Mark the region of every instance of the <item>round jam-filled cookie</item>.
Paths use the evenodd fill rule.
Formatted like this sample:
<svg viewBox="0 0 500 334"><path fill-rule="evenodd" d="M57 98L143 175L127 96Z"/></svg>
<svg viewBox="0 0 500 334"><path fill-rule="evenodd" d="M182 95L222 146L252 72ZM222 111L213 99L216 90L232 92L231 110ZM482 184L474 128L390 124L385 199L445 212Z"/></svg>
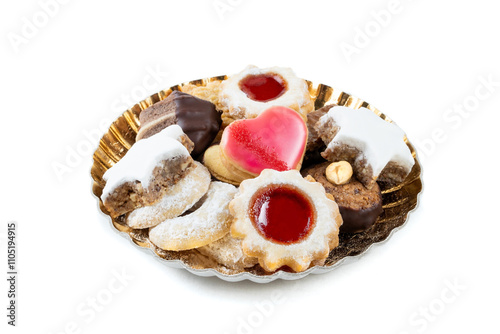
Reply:
<svg viewBox="0 0 500 334"><path fill-rule="evenodd" d="M154 104L141 112L139 116L141 125L136 140L147 138L167 127L174 124L178 124L189 138L193 141L194 145L193 156L199 156L212 142L218 133L221 123L221 115L216 109L213 103L179 91L173 91L167 98Z"/></svg>
<svg viewBox="0 0 500 334"><path fill-rule="evenodd" d="M336 203L327 197L324 189L319 183L306 181L297 170L282 172L266 169L256 178L243 181L240 186L239 192L231 202L229 207L234 219L231 229L231 235L236 238L242 239L242 248L244 253L249 256L258 258L260 265L267 271L274 271L286 265L296 272L304 271L312 265L322 263L327 257L330 251L338 245L338 233L342 220Z"/></svg>
<svg viewBox="0 0 500 334"><path fill-rule="evenodd" d="M228 124L233 120L255 118L262 112L272 106L284 106L292 109L299 113L304 120L305 120L308 113L314 110L314 105L309 93L307 84L303 79L297 78L290 68L274 67L261 69L255 66L249 66L241 72L230 77L226 80L222 82L219 98L220 104L222 108L224 123Z"/></svg>
<svg viewBox="0 0 500 334"><path fill-rule="evenodd" d="M361 232L371 227L376 221L379 215L383 212L382 205L382 198L379 186L375 183L373 187L368 189L360 182L353 178L346 184L338 185L334 184L327 179L325 172L330 163L329 161L321 164L307 168L301 171L303 176L309 175L322 185L327 193L331 194L334 198L339 207L340 213L343 219L343 223L339 232L352 233L356 233Z"/></svg>
<svg viewBox="0 0 500 334"><path fill-rule="evenodd" d="M229 232L231 221L231 216L228 209L229 203L233 198L237 191L235 187L229 184L215 181L211 183L209 188L202 200L201 206L191 213L186 215L171 219L167 219L149 231L149 238L152 243L161 249L177 251L191 249L201 247L218 240L223 237Z"/></svg>
<svg viewBox="0 0 500 334"><path fill-rule="evenodd" d="M196 203L208 190L211 180L209 170L196 160L193 165L182 179L174 185L167 188L165 195L157 202L149 206L145 206L137 209L130 213L126 218L126 222L128 226L139 229L151 227L158 225L164 220L174 218L182 214Z"/></svg>

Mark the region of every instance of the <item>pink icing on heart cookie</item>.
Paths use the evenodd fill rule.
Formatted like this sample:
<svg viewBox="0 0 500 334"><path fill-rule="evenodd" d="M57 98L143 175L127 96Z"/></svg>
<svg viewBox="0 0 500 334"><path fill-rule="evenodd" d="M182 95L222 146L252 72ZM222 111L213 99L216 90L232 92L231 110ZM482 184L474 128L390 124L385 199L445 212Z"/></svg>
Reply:
<svg viewBox="0 0 500 334"><path fill-rule="evenodd" d="M232 123L224 130L220 146L224 157L237 169L258 176L263 169L273 169L279 171L284 171L299 168L304 154L307 137L307 128L301 116L295 111L286 107L276 106L263 111L256 119L239 120Z"/></svg>

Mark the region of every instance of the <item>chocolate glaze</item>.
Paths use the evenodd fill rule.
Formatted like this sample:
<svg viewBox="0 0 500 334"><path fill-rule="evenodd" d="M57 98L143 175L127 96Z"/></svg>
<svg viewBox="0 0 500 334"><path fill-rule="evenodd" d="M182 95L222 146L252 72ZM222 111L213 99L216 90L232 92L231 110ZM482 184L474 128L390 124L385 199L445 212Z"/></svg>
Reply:
<svg viewBox="0 0 500 334"><path fill-rule="evenodd" d="M171 92L172 98L176 105L175 113L177 119L177 123L194 143L195 147L192 153L196 157L205 151L215 138L220 128L222 122L220 113L216 109L214 104L208 101L200 99L189 94L178 91Z"/></svg>
<svg viewBox="0 0 500 334"><path fill-rule="evenodd" d="M339 210L341 215L343 219L343 223L340 228L340 232L347 233L358 233L363 231L367 229L372 226L378 217L383 211L381 203L368 208L358 209L354 209L340 205L339 206Z"/></svg>
<svg viewBox="0 0 500 334"><path fill-rule="evenodd" d="M330 183L325 176L325 170L331 162L325 162L302 169L302 176L311 175L315 180L323 185L326 192L332 195L338 204L340 213L343 219L343 223L340 228L340 232L347 233L358 233L366 230L372 226L376 221L379 215L383 212L382 203L382 198L380 189L377 184L371 189L367 189L357 180L353 177L349 183L340 186Z"/></svg>
<svg viewBox="0 0 500 334"><path fill-rule="evenodd" d="M141 127L137 135L136 140L147 138L159 132L170 125L177 124L181 127L184 132L194 144L194 149L192 153L194 157L201 155L216 137L222 123L220 114L216 109L213 103L179 91L173 91L167 98L154 104L140 113L140 117Z"/></svg>

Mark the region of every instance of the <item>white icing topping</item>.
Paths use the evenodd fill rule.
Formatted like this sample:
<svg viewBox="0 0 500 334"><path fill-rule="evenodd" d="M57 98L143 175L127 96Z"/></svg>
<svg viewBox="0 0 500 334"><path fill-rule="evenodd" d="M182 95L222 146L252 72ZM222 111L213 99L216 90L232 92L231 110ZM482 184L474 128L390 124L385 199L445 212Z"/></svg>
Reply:
<svg viewBox="0 0 500 334"><path fill-rule="evenodd" d="M151 179L154 168L162 161L182 156L190 157L188 150L177 140L184 134L179 125L171 125L160 132L148 138L139 141L134 144L125 155L125 156L109 169L106 172L102 177L106 182L101 198L104 201L109 194L117 187L127 182L140 181L143 187L147 188Z"/></svg>
<svg viewBox="0 0 500 334"><path fill-rule="evenodd" d="M414 163L414 159L404 140L405 135L401 128L394 124L383 120L373 112L366 108L361 108L356 110L346 107L338 106L330 109L328 113L320 118L319 122L323 124L331 119L340 129L332 141L328 144L328 148L332 149L336 146L341 145L347 145L355 147L363 153L368 165L372 167L374 177L377 177L387 164L392 161L408 170L411 169Z"/></svg>
<svg viewBox="0 0 500 334"><path fill-rule="evenodd" d="M243 112L245 118L255 118L263 111L272 106L284 106L289 107L297 111L305 118L307 114L312 106L306 82L302 79L297 77L290 68L276 67L266 68L262 69L252 65L249 65L241 72L230 77L221 84L220 102L222 106L229 109L229 113L235 116ZM239 87L239 82L247 76L250 75L267 74L265 73L274 73L279 75L284 79L287 84L287 89L282 95L275 99L265 102L255 101L249 98Z"/></svg>
<svg viewBox="0 0 500 334"><path fill-rule="evenodd" d="M168 136L176 140L180 141L180 139L184 134L183 130L182 129L179 125L175 124L167 127L160 132L164 132L164 136Z"/></svg>
<svg viewBox="0 0 500 334"><path fill-rule="evenodd" d="M195 161L195 167L188 172L185 176L174 185L168 188L167 191L160 201L152 205L139 208L130 213L126 221L129 226L133 228L146 228L155 226L165 220L177 217L193 206L207 191L210 185L211 177L208 169L199 162Z"/></svg>

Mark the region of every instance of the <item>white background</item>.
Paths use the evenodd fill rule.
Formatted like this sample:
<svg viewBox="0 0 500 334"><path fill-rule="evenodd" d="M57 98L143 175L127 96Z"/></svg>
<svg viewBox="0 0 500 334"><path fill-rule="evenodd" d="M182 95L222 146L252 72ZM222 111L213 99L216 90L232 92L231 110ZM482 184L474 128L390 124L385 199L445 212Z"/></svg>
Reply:
<svg viewBox="0 0 500 334"><path fill-rule="evenodd" d="M6 326L7 287L5 278L0 279L1 332L16 333L234 333L332 332L341 333L499 333L498 243L499 227L498 208L497 141L500 105L500 60L498 6L491 0L459 1L401 0L395 9L389 0L337 1L268 1L222 0L226 11L217 12L214 0L196 1L68 1L47 7L34 0L2 2L0 6L1 40L0 87L2 107L1 155L2 196L0 209L3 278L6 271L6 222L18 221L19 263L18 304L18 327ZM360 260L323 275L313 275L296 282L277 281L263 286L250 282L228 283L216 278L202 278L179 269L165 267L116 233L98 210L96 198L91 195L90 167L100 123L107 125L132 104L161 89L189 80L237 72L247 65L292 67L299 76L336 87L368 101L395 120L406 132L412 142L419 145L423 168L424 192L407 225L387 243L374 248ZM347 57L341 49L349 43L357 52ZM92 312L91 299L99 297L102 303ZM62 175L53 169L59 164L67 167ZM125 275L123 283L114 279L117 272ZM370 36L362 38L362 30L368 30ZM153 81L150 71L160 72Z"/></svg>

